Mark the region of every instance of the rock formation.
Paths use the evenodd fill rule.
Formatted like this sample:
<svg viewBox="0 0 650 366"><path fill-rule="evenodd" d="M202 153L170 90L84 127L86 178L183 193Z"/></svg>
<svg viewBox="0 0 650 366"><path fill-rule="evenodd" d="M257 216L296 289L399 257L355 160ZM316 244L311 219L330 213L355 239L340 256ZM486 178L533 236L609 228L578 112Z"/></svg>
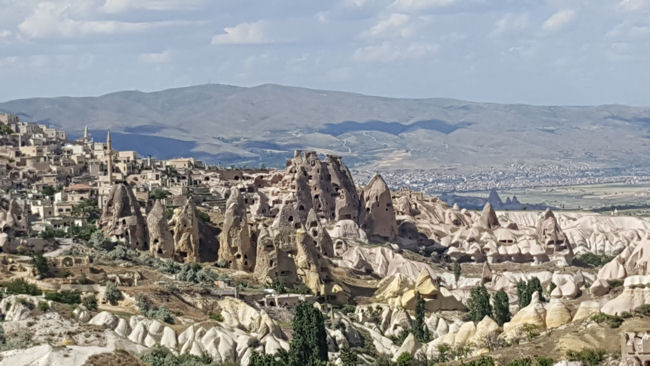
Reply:
<svg viewBox="0 0 650 366"><path fill-rule="evenodd" d="M123 243L128 247L141 250L148 250L148 237L146 229L146 223L143 217L138 203L130 187L125 183L117 183L112 187L104 206L99 225L104 233L107 237Z"/></svg>
<svg viewBox="0 0 650 366"><path fill-rule="evenodd" d="M479 222L481 226L490 229L495 228L501 226L495 212L490 203L491 202L487 202L482 210Z"/></svg>
<svg viewBox="0 0 650 366"><path fill-rule="evenodd" d="M350 172L343 162L341 156L327 155L325 161L331 178L331 182L333 189L332 195L335 199L335 220L347 220L358 221L360 209L360 198Z"/></svg>
<svg viewBox="0 0 650 366"><path fill-rule="evenodd" d="M391 241L395 241L397 237L397 225L390 191L387 185L381 176L376 174L369 182L363 191L364 208L365 212L362 214L363 220L361 227L365 230L369 237L374 237L382 240Z"/></svg>
<svg viewBox="0 0 650 366"><path fill-rule="evenodd" d="M174 254L174 239L171 234L166 216L165 208L160 200L156 200L153 207L147 216L147 226L149 234L150 244L150 253L154 256L165 258L172 258Z"/></svg>
<svg viewBox="0 0 650 366"><path fill-rule="evenodd" d="M252 242L246 214L246 206L242 196L236 187L232 187L226 206L226 211L224 217L223 229L220 237L219 258L226 261L230 268L252 272L255 267L256 243Z"/></svg>
<svg viewBox="0 0 650 366"><path fill-rule="evenodd" d="M170 231L173 237L174 247L174 256L178 261L187 262L200 262L200 246L199 221L196 212L196 208L191 200L188 200L184 206L174 214L169 223Z"/></svg>

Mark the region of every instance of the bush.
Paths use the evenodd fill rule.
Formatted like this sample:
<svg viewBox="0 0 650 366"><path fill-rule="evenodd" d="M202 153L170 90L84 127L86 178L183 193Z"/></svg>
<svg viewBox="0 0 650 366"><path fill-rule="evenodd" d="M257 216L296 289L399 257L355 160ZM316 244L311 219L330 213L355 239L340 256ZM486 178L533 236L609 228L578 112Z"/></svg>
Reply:
<svg viewBox="0 0 650 366"><path fill-rule="evenodd" d="M211 365L213 360L206 352L201 356L197 356L188 354L184 354L176 356L168 349L162 346L155 346L147 353L141 356L141 360L148 365L155 366L196 366Z"/></svg>
<svg viewBox="0 0 650 366"><path fill-rule="evenodd" d="M36 285L29 283L23 279L16 279L10 282L1 283L0 285L6 288L7 293L12 294L22 294L36 296L41 295L42 291L38 289Z"/></svg>
<svg viewBox="0 0 650 366"><path fill-rule="evenodd" d="M610 288L612 289L623 286L624 282L621 280L609 280L607 281Z"/></svg>
<svg viewBox="0 0 650 366"><path fill-rule="evenodd" d="M144 316L151 318L157 319L170 324L174 323L173 315L171 313L166 307L162 306L155 306L147 296L141 294L136 297L136 303L139 309Z"/></svg>
<svg viewBox="0 0 650 366"><path fill-rule="evenodd" d="M77 304L81 303L81 298L79 293L71 291L61 291L59 292L49 292L45 294L45 299L61 303L70 304Z"/></svg>
<svg viewBox="0 0 650 366"><path fill-rule="evenodd" d="M53 227L49 226L42 230L39 234L39 235L42 239L51 240L55 239L56 238L62 238L66 237L66 233L64 230L58 229L54 229Z"/></svg>
<svg viewBox="0 0 650 366"><path fill-rule="evenodd" d="M536 277L532 277L528 282L520 281L517 284L517 289L518 301L520 308L525 307L531 303L533 293L538 292L540 301L544 301L543 295L543 291L540 280Z"/></svg>
<svg viewBox="0 0 650 366"><path fill-rule="evenodd" d="M390 338L393 343L398 346L401 346L405 340L411 332L408 330L402 330L398 336L391 336Z"/></svg>
<svg viewBox="0 0 650 366"><path fill-rule="evenodd" d="M349 304L345 304L342 308L341 311L342 313L347 315L355 312L356 308L354 305Z"/></svg>
<svg viewBox="0 0 650 366"><path fill-rule="evenodd" d="M90 241L92 237L93 233L97 232L97 227L94 225L85 225L83 226L73 226L68 229L67 236L72 237L76 237L86 242Z"/></svg>
<svg viewBox="0 0 650 366"><path fill-rule="evenodd" d="M530 358L523 358L521 359L517 359L510 362L505 365L507 366L531 366L532 364L532 359Z"/></svg>
<svg viewBox="0 0 650 366"><path fill-rule="evenodd" d="M413 366L414 362L414 359L412 355L406 352L402 352L404 353L400 354L396 361L396 365L399 366Z"/></svg>
<svg viewBox="0 0 650 366"><path fill-rule="evenodd" d="M118 301L122 299L122 295L121 293L113 282L107 282L105 292L104 300L109 303L113 305L115 305Z"/></svg>
<svg viewBox="0 0 650 366"><path fill-rule="evenodd" d="M644 316L650 316L650 304L644 304L634 309L634 312L637 314Z"/></svg>
<svg viewBox="0 0 650 366"><path fill-rule="evenodd" d="M345 346L340 349L339 359L340 357L342 364L342 366L356 366L358 363L358 357L356 352L352 350L347 346Z"/></svg>
<svg viewBox="0 0 650 366"><path fill-rule="evenodd" d="M98 307L97 299L95 295L93 295L95 294L84 297L82 300L82 304L87 310L92 311L96 311Z"/></svg>
<svg viewBox="0 0 650 366"><path fill-rule="evenodd" d="M458 263L457 260L454 264L453 268L454 276L456 283L460 278L462 269L460 263Z"/></svg>
<svg viewBox="0 0 650 366"><path fill-rule="evenodd" d="M586 253L580 256L574 260L574 264L578 266L587 267L599 267L604 265L611 261L613 257L605 255L599 255L592 253Z"/></svg>
<svg viewBox="0 0 650 366"><path fill-rule="evenodd" d="M31 261L40 276L44 277L48 277L47 276L49 272L49 268L48 263L45 257L41 254L37 254L33 256Z"/></svg>
<svg viewBox="0 0 650 366"><path fill-rule="evenodd" d="M539 327L533 324L528 323L523 325L522 330L525 334L527 338L529 341L539 336Z"/></svg>
<svg viewBox="0 0 650 366"><path fill-rule="evenodd" d="M210 313L209 316L210 319L216 321L220 322L224 321L223 315L219 312L217 313Z"/></svg>
<svg viewBox="0 0 650 366"><path fill-rule="evenodd" d="M554 361L553 359L542 356L539 356L536 361L538 366L552 366L554 365Z"/></svg>
<svg viewBox="0 0 650 366"><path fill-rule="evenodd" d="M623 317L616 315L610 315L600 312L601 313L594 314L591 319L598 324L605 323L611 328L618 328L624 321Z"/></svg>
<svg viewBox="0 0 650 366"><path fill-rule="evenodd" d="M596 366L600 364L604 361L606 352L600 349L584 349L580 351L568 351L566 355L570 361L579 361L582 366Z"/></svg>
<svg viewBox="0 0 650 366"><path fill-rule="evenodd" d="M200 264L196 263L185 263L181 265L177 278L182 281L197 283L203 283L210 284L217 280L217 275L208 268L203 268Z"/></svg>
<svg viewBox="0 0 650 366"><path fill-rule="evenodd" d="M481 321L486 315L488 316L492 315L492 307L490 303L490 297L486 288L482 285L474 287L471 291L470 299L468 301L467 306L469 310L470 319L476 322Z"/></svg>
<svg viewBox="0 0 650 366"><path fill-rule="evenodd" d="M467 363L463 362L460 364L463 366L494 366L494 361L492 357L488 356L482 356L477 360L473 360Z"/></svg>
<svg viewBox="0 0 650 366"><path fill-rule="evenodd" d="M157 200L159 199L163 199L171 195L172 194L168 191L163 189L158 188L149 192L149 199Z"/></svg>
<svg viewBox="0 0 650 366"><path fill-rule="evenodd" d="M249 362L249 366L289 366L289 354L282 349L278 349L280 350L275 354L270 354L262 355L255 351L252 352Z"/></svg>
<svg viewBox="0 0 650 366"><path fill-rule="evenodd" d="M47 312L49 309L50 308L48 303L43 301L40 301L37 306L40 311L43 312Z"/></svg>

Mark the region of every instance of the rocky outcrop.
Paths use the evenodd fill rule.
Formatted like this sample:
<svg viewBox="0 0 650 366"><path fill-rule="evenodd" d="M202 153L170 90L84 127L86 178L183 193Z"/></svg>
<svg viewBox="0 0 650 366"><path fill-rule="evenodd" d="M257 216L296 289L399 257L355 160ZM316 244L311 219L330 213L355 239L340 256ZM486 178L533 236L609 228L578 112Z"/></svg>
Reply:
<svg viewBox="0 0 650 366"><path fill-rule="evenodd" d="M546 209L540 218L536 226L536 235L539 243L544 246L551 246L558 249L565 249L568 244L568 240L557 221L556 217L550 209Z"/></svg>
<svg viewBox="0 0 650 366"><path fill-rule="evenodd" d="M333 190L332 195L335 200L335 220L347 220L358 221L360 210L360 198L353 180L352 175L340 156L326 155L325 163L327 166L330 177Z"/></svg>
<svg viewBox="0 0 650 366"><path fill-rule="evenodd" d="M479 220L479 224L483 227L490 229L495 228L501 226L495 212L491 204L487 202L482 210L481 215Z"/></svg>
<svg viewBox="0 0 650 366"><path fill-rule="evenodd" d="M546 309L539 299L539 295L536 291L532 296L532 299L529 305L521 309L512 317L511 321L503 324L504 336L508 339L517 338L521 336L525 328L531 326L537 328L538 330L542 330L546 329Z"/></svg>
<svg viewBox="0 0 650 366"><path fill-rule="evenodd" d="M252 243L246 213L246 206L242 196L237 188L233 187L230 192L230 196L227 201L223 227L220 239L219 256L220 260L225 260L230 268L251 272L255 269L256 243Z"/></svg>
<svg viewBox="0 0 650 366"><path fill-rule="evenodd" d="M147 250L149 246L147 231L146 232L147 225L141 213L139 205L130 187L125 183L118 183L113 186L104 205L103 211L100 219L99 224L105 236L117 241L124 243L128 247L141 250Z"/></svg>
<svg viewBox="0 0 650 366"><path fill-rule="evenodd" d="M387 185L381 176L376 174L369 182L363 191L363 198L365 211L362 215L363 218L361 227L365 230L369 237L387 241L396 241L398 232L397 229L397 224L390 191Z"/></svg>
<svg viewBox="0 0 650 366"><path fill-rule="evenodd" d="M174 239L171 234L166 216L165 208L160 200L156 200L153 207L147 216L147 225L150 242L150 253L154 256L164 258L172 258L174 255L175 244L174 246Z"/></svg>
<svg viewBox="0 0 650 366"><path fill-rule="evenodd" d="M325 230L317 216L315 210L311 209L307 217L306 224L306 228L309 234L312 238L317 248L322 255L330 257L334 256L333 242L328 232Z"/></svg>
<svg viewBox="0 0 650 366"><path fill-rule="evenodd" d="M0 197L0 232L5 233L13 238L29 235L30 230L29 219L29 212L26 201L13 198Z"/></svg>
<svg viewBox="0 0 650 366"><path fill-rule="evenodd" d="M626 312L631 312L635 309L643 305L650 304L650 275L636 275L627 277L624 282L624 290L620 295L606 303L601 310L604 313L612 315L619 314Z"/></svg>
<svg viewBox="0 0 650 366"><path fill-rule="evenodd" d="M192 200L188 200L184 206L174 214L169 223L171 233L173 237L174 249L174 257L177 261L186 262L200 262L200 246L199 221L196 212L196 208Z"/></svg>

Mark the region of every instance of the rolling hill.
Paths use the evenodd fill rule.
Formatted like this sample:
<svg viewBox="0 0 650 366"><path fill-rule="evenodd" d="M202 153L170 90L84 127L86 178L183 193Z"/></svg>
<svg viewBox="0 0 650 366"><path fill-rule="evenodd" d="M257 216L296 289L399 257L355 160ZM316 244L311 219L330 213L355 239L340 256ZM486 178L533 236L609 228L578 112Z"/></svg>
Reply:
<svg viewBox="0 0 650 366"><path fill-rule="evenodd" d="M115 133L114 144L119 149L134 149L142 154L160 157L191 155L213 163L281 166L294 149L315 149L321 152L343 155L348 163L357 167L390 168L445 168L449 171L469 170L478 166L504 166L516 161L532 165L582 163L595 167L643 166L650 150L650 108L615 105L593 106L544 106L480 103L438 98L424 99L398 99L266 84L251 88L211 84L152 92L124 91L93 97L29 98L0 103L0 111L17 113L22 120L43 122L65 129L72 135L79 135L84 125L88 125L97 141L103 139L107 128Z"/></svg>

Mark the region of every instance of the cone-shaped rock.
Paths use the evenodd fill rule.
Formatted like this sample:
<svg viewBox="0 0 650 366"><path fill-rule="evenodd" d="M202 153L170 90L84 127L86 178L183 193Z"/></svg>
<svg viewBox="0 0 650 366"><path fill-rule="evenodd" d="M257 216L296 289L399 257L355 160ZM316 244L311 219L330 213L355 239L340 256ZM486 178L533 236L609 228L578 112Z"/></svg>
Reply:
<svg viewBox="0 0 650 366"><path fill-rule="evenodd" d="M128 247L141 250L148 250L146 223L141 213L139 205L130 187L125 183L118 183L112 187L102 213L99 224L104 234L108 237L124 243Z"/></svg>
<svg viewBox="0 0 650 366"><path fill-rule="evenodd" d="M479 222L481 226L488 228L492 228L499 227L500 225L499 221L495 212L491 204L487 202L484 207L481 214Z"/></svg>
<svg viewBox="0 0 650 366"><path fill-rule="evenodd" d="M226 261L230 268L252 272L255 267L255 261L256 251L255 244L251 240L246 213L246 206L242 196L236 187L232 187L226 205L223 228L220 237L219 258Z"/></svg>
<svg viewBox="0 0 650 366"><path fill-rule="evenodd" d="M170 232L168 222L165 213L165 209L160 200L156 200L153 207L147 216L147 225L150 241L150 251L151 255L163 258L169 258L173 257L174 251L174 240Z"/></svg>
<svg viewBox="0 0 650 366"><path fill-rule="evenodd" d="M396 240L397 236L397 225L390 191L387 185L381 176L377 173L370 181L363 191L364 205L365 211L363 214L363 220L362 227L367 233L369 237L379 238L383 240L392 241Z"/></svg>
<svg viewBox="0 0 650 366"><path fill-rule="evenodd" d="M174 246L174 256L176 260L187 262L200 262L199 246L200 242L198 218L196 214L196 209L192 201L188 200L181 210L176 213L169 222L170 229L173 236Z"/></svg>

